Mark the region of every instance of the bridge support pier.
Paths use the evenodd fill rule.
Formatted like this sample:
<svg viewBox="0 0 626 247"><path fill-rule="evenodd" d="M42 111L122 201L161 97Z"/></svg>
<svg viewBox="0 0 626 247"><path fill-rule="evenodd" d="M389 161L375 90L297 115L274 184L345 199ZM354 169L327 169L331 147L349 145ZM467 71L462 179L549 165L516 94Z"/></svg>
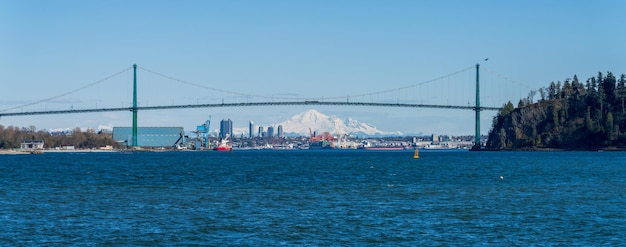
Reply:
<svg viewBox="0 0 626 247"><path fill-rule="evenodd" d="M480 130L480 112L482 109L480 106L480 97L479 76L479 64L476 64L476 98L474 112L475 110L475 143L473 147L472 146L472 150L479 150L481 149L480 138L481 137Z"/></svg>

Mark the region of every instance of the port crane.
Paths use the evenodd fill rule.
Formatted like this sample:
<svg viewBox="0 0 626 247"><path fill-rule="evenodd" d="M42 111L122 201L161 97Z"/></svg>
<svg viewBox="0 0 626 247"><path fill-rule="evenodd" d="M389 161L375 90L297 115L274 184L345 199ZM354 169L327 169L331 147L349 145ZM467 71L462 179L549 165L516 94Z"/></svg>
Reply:
<svg viewBox="0 0 626 247"><path fill-rule="evenodd" d="M209 119L205 121L205 123L201 125L198 125L196 129L197 139L201 144L200 145L200 149L204 148L209 149L210 149L209 135L210 129L211 115L209 115Z"/></svg>
<svg viewBox="0 0 626 247"><path fill-rule="evenodd" d="M334 137L328 132L324 132L324 133L320 135L316 135L312 132L311 128L309 128L310 134L310 143L312 143L322 141L327 141L330 143L330 147L332 148L336 147L334 145Z"/></svg>
<svg viewBox="0 0 626 247"><path fill-rule="evenodd" d="M180 133L179 136L179 137L176 141L172 146L173 148L180 149L186 149L185 142L185 138L187 138L189 137L182 134L184 133Z"/></svg>

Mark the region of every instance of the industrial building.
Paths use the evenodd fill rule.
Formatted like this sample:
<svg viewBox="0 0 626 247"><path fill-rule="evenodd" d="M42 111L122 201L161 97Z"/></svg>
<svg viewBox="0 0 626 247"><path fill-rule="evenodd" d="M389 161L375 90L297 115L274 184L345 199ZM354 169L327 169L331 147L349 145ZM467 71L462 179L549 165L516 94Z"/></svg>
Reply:
<svg viewBox="0 0 626 247"><path fill-rule="evenodd" d="M137 145L144 147L170 147L183 142L184 132L183 127L137 127ZM132 145L132 127L113 127L113 138L116 142L125 143L129 146Z"/></svg>

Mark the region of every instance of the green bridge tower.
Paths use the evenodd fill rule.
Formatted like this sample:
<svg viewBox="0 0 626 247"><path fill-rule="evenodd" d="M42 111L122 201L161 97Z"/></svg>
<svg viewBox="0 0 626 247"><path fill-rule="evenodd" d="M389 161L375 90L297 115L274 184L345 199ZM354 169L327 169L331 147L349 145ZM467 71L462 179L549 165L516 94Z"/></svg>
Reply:
<svg viewBox="0 0 626 247"><path fill-rule="evenodd" d="M132 147L136 147L138 146L137 133L137 110L138 112L137 105L137 81L136 72L137 66L135 63L133 66L133 106L132 110L133 114L132 133Z"/></svg>
<svg viewBox="0 0 626 247"><path fill-rule="evenodd" d="M475 92L476 94L475 109L474 107L475 115L475 143L472 149L475 150L479 150L481 149L480 140L480 112L482 109L480 106L480 96L479 75L479 64L476 64L476 88Z"/></svg>

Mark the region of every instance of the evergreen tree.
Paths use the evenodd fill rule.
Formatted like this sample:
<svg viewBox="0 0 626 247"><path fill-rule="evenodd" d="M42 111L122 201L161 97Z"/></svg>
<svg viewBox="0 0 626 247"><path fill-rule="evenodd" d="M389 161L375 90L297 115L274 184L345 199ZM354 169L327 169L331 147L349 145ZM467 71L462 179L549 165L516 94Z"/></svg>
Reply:
<svg viewBox="0 0 626 247"><path fill-rule="evenodd" d="M561 92L561 96L562 98L567 99L573 95L573 91L574 91L571 84L570 84L568 80L564 80L566 81L563 84L563 86Z"/></svg>
<svg viewBox="0 0 626 247"><path fill-rule="evenodd" d="M504 117L509 115L512 111L513 113L514 107L513 105L509 100L503 107L500 112L500 115Z"/></svg>
<svg viewBox="0 0 626 247"><path fill-rule="evenodd" d="M559 116L557 111L556 107L553 106L552 109L552 123L554 127L555 130L558 130L560 126Z"/></svg>
<svg viewBox="0 0 626 247"><path fill-rule="evenodd" d="M587 96L591 98L595 98L596 96L596 82L595 78L592 77L587 80L586 87Z"/></svg>
<svg viewBox="0 0 626 247"><path fill-rule="evenodd" d="M615 104L616 94L616 79L614 75L610 72L607 72L607 74L605 78L603 78L602 83L602 87L606 96L604 97L606 97L605 101L607 106L607 110L609 111L613 110L609 107Z"/></svg>
<svg viewBox="0 0 626 247"><path fill-rule="evenodd" d="M574 75L573 79L572 80L573 95L574 95L576 100L580 100L583 95L584 97L585 92L584 87L579 81L577 75Z"/></svg>
<svg viewBox="0 0 626 247"><path fill-rule="evenodd" d="M626 114L626 107L625 103L626 99L626 75L622 74L618 82L616 92L617 96L616 96L621 106L621 109L622 115Z"/></svg>
<svg viewBox="0 0 626 247"><path fill-rule="evenodd" d="M588 106L586 111L585 114L585 125L588 131L589 129L589 131L593 130L593 122L591 118L591 108L592 107Z"/></svg>
<svg viewBox="0 0 626 247"><path fill-rule="evenodd" d="M602 87L603 83L602 82L603 80L601 72L599 72L598 79L596 80L597 86L597 102L599 105L600 114L596 120L600 120L602 118L604 111L604 107L606 98L606 93L603 86Z"/></svg>
<svg viewBox="0 0 626 247"><path fill-rule="evenodd" d="M615 140L614 132L614 128L613 115L610 111L607 115L604 128L608 137L609 141Z"/></svg>

